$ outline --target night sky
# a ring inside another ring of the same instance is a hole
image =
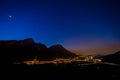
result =
[[[106,52],[107,53],[111,51],[115,51],[119,49],[120,45],[120,4],[119,0],[0,0],[0,40],[10,40],[12,39],[19,40],[27,38],[33,38],[36,42],[40,42],[46,44],[48,47],[55,44],[61,44],[66,48],[72,51],[76,51],[81,54],[82,52],[86,54],[97,54],[101,53],[102,54]],[[99,51],[104,50],[103,53]]]

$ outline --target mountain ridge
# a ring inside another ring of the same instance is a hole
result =
[[[104,56],[102,61],[105,62],[109,62],[117,64],[120,64],[120,51],[118,51],[113,54],[108,55]]]
[[[0,61],[4,63],[20,62],[23,61],[28,60],[32,60],[37,56],[39,60],[52,60],[56,58],[72,58],[77,56],[76,54],[71,52],[67,50],[61,45],[60,44],[54,45],[48,48],[47,47],[45,44],[39,43],[35,43],[33,39],[31,38],[26,38],[28,39],[20,40],[0,40]]]

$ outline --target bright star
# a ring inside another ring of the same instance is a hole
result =
[[[9,18],[12,18],[12,15],[8,15]]]

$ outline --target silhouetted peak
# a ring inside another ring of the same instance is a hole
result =
[[[28,39],[20,40],[20,44],[23,45],[31,45],[35,44],[34,40],[31,38],[26,38]]]
[[[120,51],[117,52],[113,54],[107,55],[103,57],[103,61],[106,62],[110,62],[118,64],[120,64]]]
[[[51,52],[50,53],[52,56],[52,58],[72,58],[77,56],[77,55],[69,51],[62,46],[63,45],[58,44],[56,45],[54,45],[49,48],[49,49]]]
[[[65,49],[62,45],[58,44],[56,45],[54,45],[49,48],[51,49]]]
[[[39,49],[47,49],[46,45],[41,43],[36,43],[35,46]]]
[[[34,43],[34,40],[31,38],[26,38],[28,39],[24,39],[24,41],[31,43]]]
[[[120,51],[119,51],[114,54],[119,54],[120,56]]]
[[[116,52],[112,54],[106,56],[120,56],[120,51]]]

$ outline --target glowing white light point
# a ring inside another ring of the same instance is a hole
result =
[[[12,15],[8,15],[9,18],[12,18]]]

